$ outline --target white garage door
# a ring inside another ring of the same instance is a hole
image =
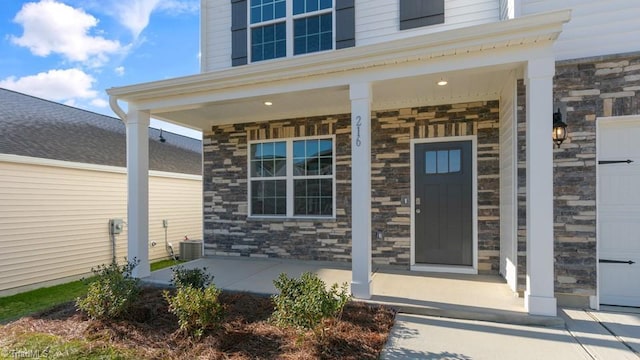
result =
[[[622,117],[616,119],[612,118],[599,120],[598,133],[598,223],[600,304],[640,307],[640,117]]]

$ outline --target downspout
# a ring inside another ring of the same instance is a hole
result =
[[[117,263],[116,250],[116,236],[110,230],[110,237],[112,248],[112,263],[115,264]]]
[[[110,94],[109,99],[109,103],[112,110],[126,125],[127,121],[127,117],[126,114],[119,105],[118,103],[118,99]]]
[[[126,114],[125,113],[119,105],[118,103],[118,99],[117,98],[113,96],[109,96],[109,103],[111,108],[116,115],[126,124],[127,120]],[[112,246],[113,263],[116,263],[116,238],[115,234],[111,234]]]

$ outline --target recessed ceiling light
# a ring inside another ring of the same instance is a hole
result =
[[[274,104],[270,101],[266,101],[265,100],[264,105],[268,106],[272,106]]]
[[[437,83],[437,85],[442,86],[444,86],[448,84],[448,82],[444,79],[440,79]]]

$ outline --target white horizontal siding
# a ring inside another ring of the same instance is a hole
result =
[[[517,201],[517,188],[516,179],[517,175],[516,160],[517,136],[516,132],[517,94],[516,76],[513,72],[500,93],[500,125],[499,129],[500,145],[500,229],[500,271],[513,291],[517,290],[517,274],[516,270],[517,260],[517,211],[516,207]]]
[[[65,167],[0,161],[0,294],[12,293],[13,289],[47,284],[58,280],[85,275],[95,266],[110,262],[112,254],[111,243],[108,232],[108,219],[114,218],[126,219],[126,174],[121,170],[113,172]],[[150,242],[155,241],[158,245],[150,247],[150,259],[166,258],[162,220],[166,218],[169,222],[167,238],[178,250],[180,241],[186,235],[193,239],[202,239],[202,182],[197,176],[193,179],[162,176],[150,176]],[[126,225],[123,233],[117,236],[117,256],[120,261],[126,256],[127,247]]]
[[[513,3],[509,0],[445,0],[445,23],[441,24],[403,31],[399,31],[399,2],[386,0],[356,0],[356,45],[364,45],[397,39],[405,37],[448,30],[497,21],[505,17],[508,11],[515,11],[516,14],[525,15],[563,9],[572,9],[572,20],[566,25],[555,45],[556,60],[562,60],[628,52],[640,51],[640,7],[640,0],[523,0]],[[203,0],[202,71],[212,71],[231,67],[231,6],[228,0]]]
[[[231,2],[228,0],[201,0],[203,21],[202,32],[202,47],[201,52],[202,60],[202,72],[214,71],[231,67],[231,52],[232,48],[231,41]]]
[[[356,45],[364,45],[403,38],[417,35],[443,31],[458,28],[486,23],[498,21],[500,13],[499,0],[445,0],[445,23],[436,25],[401,31],[399,29],[399,2],[384,0],[356,0]]]
[[[356,16],[356,42],[358,46],[423,34],[498,21],[500,15],[499,0],[445,0],[445,23],[443,24],[402,31],[399,30],[399,0],[355,0]],[[229,0],[202,0],[202,8],[202,68],[202,72],[231,68],[231,6]]]
[[[516,9],[516,4],[517,0],[499,0],[499,6],[500,20],[504,20],[511,19],[515,17],[517,12]]]
[[[562,9],[572,9],[572,19],[564,28],[554,47],[557,60],[563,60],[640,51],[640,0],[521,0],[521,6],[522,15],[538,13]]]
[[[203,211],[203,194],[202,181],[165,178],[151,178],[149,186],[150,197],[149,202],[149,239],[150,243],[154,241],[158,244],[150,249],[150,258],[161,258],[167,255],[165,247],[165,231],[162,225],[162,219],[168,219],[167,240],[172,246],[177,255],[179,251],[179,243],[186,236],[190,239],[203,239],[202,227]]]

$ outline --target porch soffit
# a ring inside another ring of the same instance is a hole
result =
[[[523,63],[541,49],[548,51],[562,30],[562,25],[570,20],[570,10],[562,10],[409,38],[376,44],[333,51],[325,53],[284,59],[166,80],[107,89],[113,103],[118,100],[134,104],[137,109],[150,111],[152,116],[194,128],[204,129],[214,124],[267,120],[287,116],[305,116],[349,112],[348,88],[350,83],[370,80],[374,85],[374,108],[401,104],[403,98],[407,104],[420,98],[431,103],[435,101],[491,98],[500,91],[501,81],[509,71],[522,68]],[[445,89],[419,87],[419,84],[433,83],[439,77],[458,80]],[[279,106],[267,110],[262,104],[264,100],[272,101]],[[392,95],[396,93],[403,88],[404,95],[395,100]]]

